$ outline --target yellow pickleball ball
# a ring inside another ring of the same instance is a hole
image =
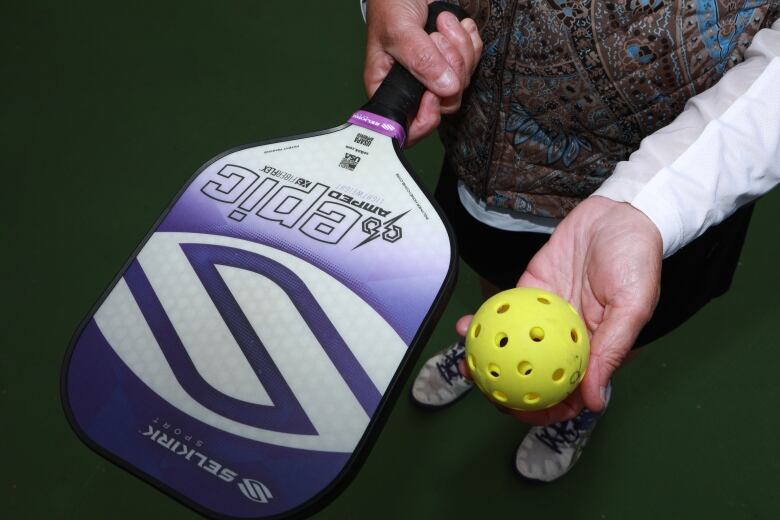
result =
[[[474,316],[466,335],[466,360],[473,379],[478,388],[496,402],[512,409],[530,411],[548,408],[565,399],[583,379],[589,361],[589,343],[586,326],[576,311],[565,299],[547,291],[530,288],[516,288],[499,293],[485,301]]]

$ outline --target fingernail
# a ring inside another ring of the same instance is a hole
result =
[[[606,387],[602,386],[599,389],[600,399],[602,400],[602,404],[605,406],[606,406]]]
[[[449,89],[454,85],[455,81],[455,76],[453,72],[448,68],[435,82],[436,87],[443,89]]]
[[[445,11],[443,14],[444,16],[444,24],[451,28],[455,27],[459,22],[456,16],[453,14]]]

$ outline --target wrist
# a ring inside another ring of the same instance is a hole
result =
[[[615,220],[619,220],[633,229],[637,230],[641,236],[645,237],[653,243],[663,258],[667,245],[667,240],[664,234],[664,230],[674,226],[674,219],[663,223],[669,225],[659,225],[658,215],[644,210],[643,206],[619,200],[615,200],[603,195],[593,194],[587,200],[594,200],[603,206],[603,214],[606,225],[614,225]],[[670,231],[667,236],[674,236]]]

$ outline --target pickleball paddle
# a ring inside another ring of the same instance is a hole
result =
[[[74,336],[63,366],[62,395],[67,417],[80,438],[95,451],[201,513],[216,518],[273,518],[311,513],[335,496],[365,457],[454,284],[456,258],[451,234],[438,208],[420,186],[401,153],[407,121],[416,112],[424,86],[397,64],[369,102],[342,127],[235,148],[209,161],[188,182],[130,258]],[[458,8],[442,3],[431,3],[427,31],[435,31],[435,18],[445,9],[464,17]]]

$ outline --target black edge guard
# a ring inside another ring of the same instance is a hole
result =
[[[400,63],[396,62],[386,77],[363,109],[367,111],[390,119],[402,125],[406,130],[409,122],[417,112],[422,96],[425,91],[424,85],[418,80],[404,67]],[[426,32],[430,34],[436,31],[436,21],[439,15],[445,11],[452,12],[460,21],[467,17],[467,13],[459,6],[440,1],[429,4],[428,9],[428,17],[425,27]]]

